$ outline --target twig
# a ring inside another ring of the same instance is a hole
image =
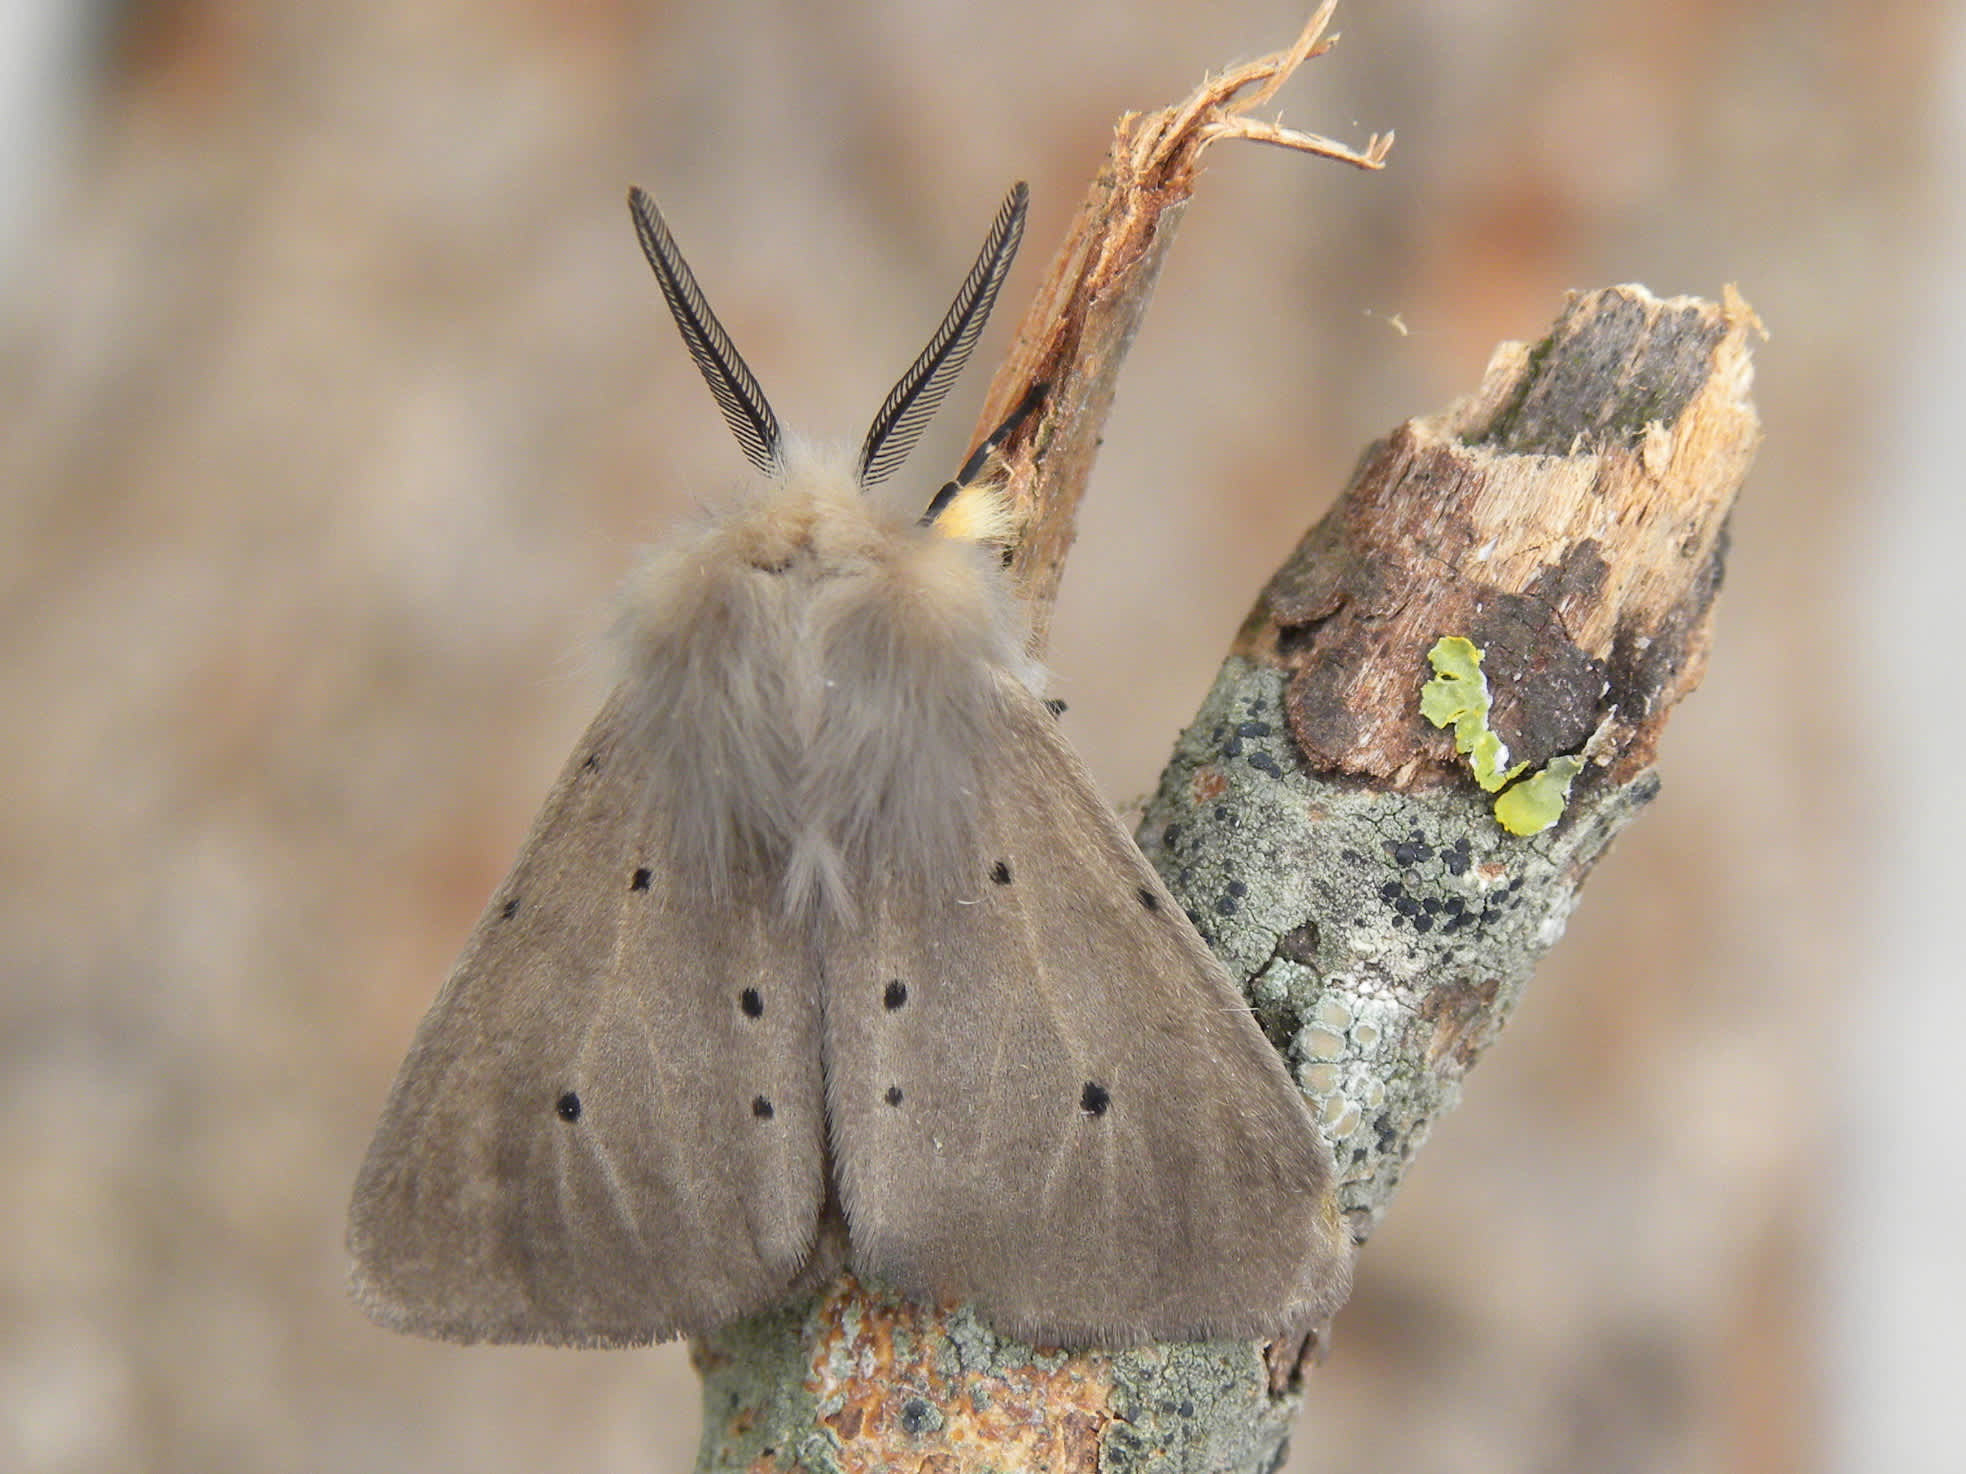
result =
[[[1036,381],[1050,385],[1042,410],[1003,449],[1023,532],[1013,565],[1032,612],[1034,644],[1041,649],[1098,446],[1125,356],[1157,282],[1161,264],[1198,177],[1200,161],[1210,145],[1225,138],[1257,139],[1373,170],[1381,169],[1394,138],[1374,135],[1361,151],[1246,116],[1248,109],[1265,104],[1303,62],[1328,50],[1337,38],[1323,34],[1336,0],[1322,4],[1291,47],[1206,80],[1183,102],[1153,113],[1124,115],[1116,125],[1112,145],[1018,330],[1015,345],[995,376],[978,421],[977,439],[999,424]]]

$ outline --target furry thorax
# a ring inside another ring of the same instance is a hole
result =
[[[676,853],[701,869],[692,879],[718,896],[742,873],[776,877],[787,911],[851,920],[860,877],[871,863],[927,881],[946,876],[974,847],[968,842],[980,767],[990,761],[983,734],[1001,728],[1002,682],[1016,681],[1036,690],[1042,674],[1025,653],[1025,622],[996,543],[1006,523],[1000,492],[980,486],[929,525],[861,486],[845,451],[788,444],[781,470],[756,476],[727,507],[652,550],[625,585],[614,637],[632,734],[649,756],[650,802],[671,816]]]

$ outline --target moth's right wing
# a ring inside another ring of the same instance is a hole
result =
[[[446,985],[417,1032],[357,1181],[348,1225],[355,1295],[373,1317],[399,1330],[459,1341],[526,1341],[573,1345],[635,1344],[703,1331],[782,1298],[810,1256],[825,1196],[825,1132],[816,981],[807,940],[784,921],[767,881],[739,875],[715,902],[691,885],[669,849],[663,817],[618,691],[578,746]]]
[[[1036,1342],[1073,1345],[1274,1335],[1308,1327],[1335,1309],[1348,1290],[1351,1246],[1337,1209],[1332,1162],[1300,1093],[1236,987],[1103,800],[1041,702],[1010,685],[977,796],[980,849],[955,889],[890,871],[868,876],[864,924],[833,937],[824,950],[828,1084],[838,1183],[856,1267],[919,1297],[970,1302],[996,1328]]]

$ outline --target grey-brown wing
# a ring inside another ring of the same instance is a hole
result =
[[[583,738],[415,1039],[356,1183],[349,1228],[356,1296],[375,1318],[398,1329],[459,1341],[532,1341],[574,1345],[634,1344],[703,1330],[780,1298],[809,1256],[826,1189],[816,976],[809,941],[781,917],[765,884],[741,876],[718,902],[691,892],[673,858],[617,693]]]
[[[996,1328],[1040,1343],[1097,1344],[1274,1334],[1311,1324],[1337,1307],[1349,1287],[1350,1248],[1336,1209],[1329,1155],[1296,1088],[1231,981],[1119,824],[1041,703],[1013,689],[982,793],[984,848],[960,894],[929,894],[906,876],[870,877],[866,925],[824,944],[825,1040],[836,1169],[856,1267],[914,1295],[972,1302]]]

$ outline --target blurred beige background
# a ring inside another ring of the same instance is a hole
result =
[[[591,652],[633,548],[742,464],[660,306],[622,205],[630,181],[656,194],[724,320],[789,422],[854,436],[944,307],[1007,183],[1032,180],[1032,229],[992,334],[914,466],[925,486],[958,456],[988,372],[1122,111],[1171,102],[1207,70],[1287,43],[1307,3],[634,3],[630,0],[129,0],[14,8],[0,232],[0,1038],[0,1466],[10,1470],[687,1470],[698,1428],[687,1354],[463,1350],[392,1337],[363,1321],[342,1294],[344,1194],[407,1039],[600,691]],[[1891,997],[1858,925],[1888,880],[1890,808],[1935,809],[1875,738],[1860,639],[1902,652],[1920,633],[1865,619],[1935,528],[1907,521],[1914,445],[1958,400],[1914,421],[1893,410],[1932,331],[1927,284],[1952,281],[1958,157],[1938,143],[1952,11],[1916,0],[1349,0],[1342,45],[1284,92],[1286,122],[1348,139],[1397,128],[1391,169],[1378,178],[1256,147],[1216,153],[1122,384],[1050,651],[1071,732],[1116,800],[1144,792],[1254,594],[1376,434],[1475,385],[1494,340],[1538,336],[1571,289],[1629,280],[1712,297],[1736,281],[1773,332],[1758,359],[1767,444],[1740,508],[1712,670],[1667,737],[1663,797],[1600,869],[1569,935],[1417,1165],[1363,1269],[1301,1423],[1291,1469],[1799,1471],[1864,1466],[1890,1435],[1865,1389],[1906,1387],[1875,1309],[1905,1281],[1853,1282],[1904,1201],[1868,1152],[1874,1125],[1920,1175],[1919,1122],[1887,1119],[1896,1068],[1851,1005]]]

